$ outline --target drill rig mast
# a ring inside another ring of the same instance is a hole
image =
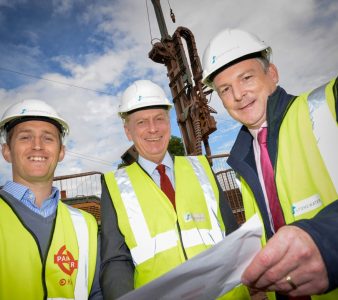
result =
[[[211,152],[208,139],[210,134],[216,130],[216,122],[211,113],[216,113],[216,111],[208,105],[208,101],[206,97],[208,93],[204,91],[204,86],[201,81],[202,77],[202,69],[194,37],[192,33],[188,28],[182,27],[178,27],[172,37],[168,33],[165,21],[159,0],[152,0],[161,35],[161,41],[154,44],[148,55],[155,62],[163,64],[167,67],[167,74],[177,118],[177,122],[181,133],[186,155],[198,155],[202,154],[202,142],[203,142],[206,156],[210,156]],[[124,163],[129,164],[137,160],[138,154],[133,144],[121,157]],[[185,45],[188,52],[189,62],[186,55]],[[171,16],[174,22],[174,15],[171,10]],[[183,39],[186,44],[183,44]]]
[[[209,106],[201,79],[202,79],[202,69],[193,34],[188,28],[182,27],[178,27],[172,37],[168,33],[160,3],[160,0],[152,0],[161,35],[161,41],[154,44],[149,54],[149,58],[158,63],[164,64],[167,68],[167,74],[175,108],[178,125],[180,130],[187,155],[197,155],[202,154],[202,140],[207,155],[211,154],[208,138],[209,135],[216,130],[216,122],[212,114],[217,112]],[[188,52],[189,62],[187,58],[183,40],[185,40]]]

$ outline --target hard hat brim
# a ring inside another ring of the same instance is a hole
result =
[[[60,133],[64,133],[64,128],[60,123],[60,121],[55,120],[51,118],[40,116],[23,116],[25,117],[17,118],[13,118],[13,119],[8,121],[4,126],[4,130],[7,132],[8,132],[17,125],[24,122],[31,121],[42,121],[50,123],[54,125],[58,129]]]
[[[221,66],[217,69],[216,69],[203,80],[203,83],[206,85],[211,87],[213,80],[217,75],[218,74],[224,70],[242,61],[255,58],[266,58],[262,53],[262,51],[258,51],[260,52],[251,53],[238,58],[233,60],[226,64]]]
[[[143,110],[156,109],[162,109],[169,110],[173,107],[172,106],[171,104],[166,105],[160,104],[162,105],[152,105],[139,107],[125,112],[119,112],[119,114],[122,118],[131,114],[135,112]]]

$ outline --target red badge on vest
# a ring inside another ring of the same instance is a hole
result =
[[[54,263],[58,265],[63,272],[69,275],[72,275],[73,271],[78,268],[78,260],[75,260],[72,254],[67,250],[65,245],[63,245],[59,250],[57,254],[54,255]]]

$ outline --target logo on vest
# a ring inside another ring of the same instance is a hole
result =
[[[292,214],[296,217],[301,215],[312,211],[318,208],[322,207],[323,204],[318,193],[307,198],[292,204]]]
[[[78,268],[78,260],[75,260],[72,254],[66,249],[66,245],[63,245],[59,250],[54,256],[54,263],[58,265],[62,271],[68,275],[72,275],[73,271]]]
[[[185,213],[183,217],[185,222],[192,222],[190,221],[199,222],[204,222],[206,219],[204,214],[202,213]]]

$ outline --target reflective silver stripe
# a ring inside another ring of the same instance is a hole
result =
[[[193,228],[193,229],[181,231],[183,242],[184,240],[184,246],[187,248],[196,246],[201,244],[201,239],[203,242],[203,244],[208,245],[213,245],[216,243],[214,238],[215,234],[217,236],[219,235],[219,231],[218,229],[216,233],[211,230],[205,229],[201,229]]]
[[[130,250],[131,251],[135,266],[151,258],[156,254],[169,249],[177,245],[177,236],[175,231],[169,231],[158,235],[152,238],[138,200],[128,175],[125,169],[119,169],[115,174],[116,181],[119,188],[121,197],[125,207],[128,217],[131,229],[134,235],[137,246]]]
[[[174,247],[176,247],[178,239],[175,231],[169,231],[164,233],[159,234],[150,240],[145,241],[140,245],[131,249],[131,253],[135,263],[139,264],[151,258],[156,254]],[[190,230],[182,230],[181,233],[185,248],[193,247],[201,244],[201,240],[206,245],[214,245],[215,243],[212,231],[205,229],[199,229],[195,228]]]
[[[72,298],[47,298],[47,300],[75,300]]]
[[[222,231],[218,221],[217,215],[218,209],[218,203],[215,197],[211,182],[210,182],[208,177],[206,173],[197,156],[187,156],[188,161],[190,162],[197,177],[204,193],[209,214],[211,224],[212,228],[208,234],[201,234],[202,239],[205,244],[209,244],[211,243],[206,243],[210,238],[213,242],[212,244],[215,244],[223,240],[224,236],[224,232]]]
[[[82,214],[79,210],[69,206],[67,206],[71,217],[76,234],[78,243],[79,254],[78,265],[78,270],[76,280],[75,290],[74,292],[75,300],[79,300],[88,299],[88,284],[89,262],[88,264],[89,256],[88,258],[89,250],[88,246],[89,244],[89,233],[86,221]]]
[[[144,240],[151,240],[151,236],[148,227],[138,200],[134,190],[132,187],[131,182],[127,173],[124,169],[120,169],[116,171],[115,176],[118,187],[119,185],[120,194],[126,210],[129,219],[130,225],[136,241],[136,245],[141,245]]]
[[[308,97],[308,103],[312,124],[313,132],[317,141],[317,144],[323,159],[326,167],[329,173],[334,185],[337,193],[338,191],[338,170],[337,166],[338,142],[338,128],[336,122],[333,117],[326,100],[325,91],[326,85],[323,85],[310,93]]]
[[[158,235],[153,238],[149,240],[145,240],[138,246],[131,249],[131,253],[135,264],[140,264],[145,261],[152,258],[157,254],[163,251],[176,247],[178,238],[176,232],[173,230],[158,234]]]

